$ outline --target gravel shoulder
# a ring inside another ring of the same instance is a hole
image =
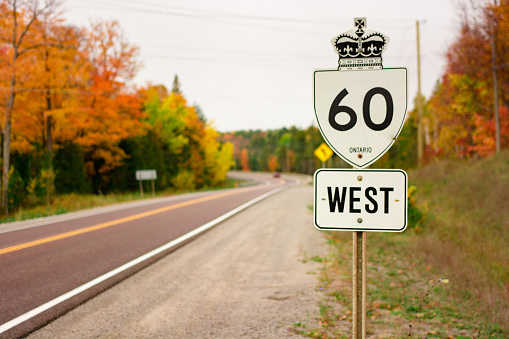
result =
[[[293,330],[293,323],[312,321],[322,294],[316,291],[317,276],[309,272],[319,269],[320,265],[309,260],[303,264],[304,259],[323,254],[328,250],[323,233],[314,228],[311,211],[306,207],[312,203],[313,196],[312,185],[302,183],[266,199],[224,222],[195,240],[82,305],[29,336],[29,338],[262,338],[300,337]]]

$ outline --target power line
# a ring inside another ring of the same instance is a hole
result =
[[[242,22],[232,21],[227,19],[223,19],[214,17],[208,17],[200,15],[157,10],[143,9],[124,8],[112,7],[108,7],[102,6],[101,9],[111,10],[117,12],[119,11],[134,12],[161,15],[181,17],[185,17],[195,19],[199,19],[204,21],[215,22],[234,25],[248,27],[290,32],[294,33],[316,35],[323,35],[323,32],[319,32],[306,30],[302,30],[283,28]],[[79,6],[79,8],[90,9],[98,9],[97,7],[83,6]]]
[[[341,22],[330,19],[311,19],[257,16],[231,13],[182,7],[164,5],[145,2],[143,3],[156,6],[155,8],[151,7],[139,7],[138,1],[135,5],[136,7],[126,7],[125,1],[105,0],[95,3],[89,0],[73,0],[79,2],[84,2],[88,5],[93,6],[79,6],[80,8],[91,9],[103,9],[115,11],[124,11],[189,18],[249,27],[291,32],[303,34],[319,35],[323,36],[324,32],[285,28],[256,24],[256,22],[264,22],[280,24],[308,24],[326,26],[338,26]],[[397,21],[391,20],[389,25],[397,24]],[[171,10],[161,10],[161,6],[169,8]],[[402,24],[408,25],[408,21],[401,21]],[[108,2],[112,5],[107,4]]]
[[[14,92],[23,92],[42,93],[46,93],[59,94],[57,93],[66,94],[73,94],[96,95],[111,95],[115,94],[126,95],[130,95],[130,93],[121,92],[117,91],[96,91],[84,90],[62,89],[52,89],[30,88],[14,88]],[[9,87],[0,87],[0,92],[6,92],[12,89]]]
[[[134,5],[139,7],[141,3],[155,8],[152,10],[158,10],[158,13],[165,13],[160,11],[161,7],[169,8],[170,10],[166,11],[169,15],[169,13],[180,16],[219,18],[225,19],[259,21],[273,22],[296,23],[328,25],[334,25],[339,21],[334,19],[309,19],[299,18],[277,17],[258,16],[219,11],[198,9],[189,7],[175,6],[147,1],[137,1],[133,4],[133,1],[125,0],[120,1],[116,0],[101,0],[98,4],[102,5],[106,2],[114,4],[118,9],[118,5],[125,5],[127,1]],[[141,11],[150,11],[144,6],[141,8],[132,8],[130,9]],[[88,4],[93,3],[96,1],[84,0],[73,0],[80,2],[85,2]]]
[[[131,0],[101,0],[96,3],[102,4],[106,2],[114,3],[117,9],[119,5],[124,5],[128,2],[137,6],[143,6],[142,11],[146,5],[156,7],[155,9],[159,10],[163,7],[168,8],[178,13],[187,12],[196,15],[200,14],[222,18],[239,19],[257,21],[280,22],[291,23],[308,24],[331,25],[337,26],[344,23],[340,20],[329,18],[322,18],[316,19],[283,17],[261,16],[250,15],[212,10],[207,10],[188,7],[169,5],[165,3],[158,3],[149,1]],[[409,25],[409,20],[400,20],[386,19],[390,26],[397,26],[401,24],[405,25]],[[94,0],[75,0],[73,1],[84,2],[88,4],[95,2]],[[376,21],[385,21],[384,19]]]

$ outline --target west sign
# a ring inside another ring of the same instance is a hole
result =
[[[316,227],[322,230],[367,231],[398,232],[405,230],[407,223],[407,192],[408,188],[407,175],[403,170],[394,169],[386,170],[366,169],[362,170],[346,169],[320,169],[315,172],[314,181],[315,196],[314,203],[314,222]]]

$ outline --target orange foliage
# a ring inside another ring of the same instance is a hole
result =
[[[448,49],[446,71],[428,103],[428,114],[425,120],[429,121],[430,134],[433,138],[432,145],[428,150],[438,150],[438,154],[449,155],[457,157],[488,156],[495,151],[494,87],[492,71],[492,38],[495,38],[496,64],[501,66],[497,68],[499,92],[500,131],[502,148],[509,146],[508,130],[509,84],[509,70],[506,66],[509,62],[509,51],[506,47],[506,42],[509,38],[509,0],[504,0],[497,4],[487,3],[472,16],[473,20],[468,20],[469,16],[465,14],[461,29],[453,44]]]
[[[129,92],[126,83],[134,77],[139,66],[136,60],[138,48],[130,44],[123,38],[118,22],[95,22],[91,31],[80,30],[66,25],[60,20],[45,21],[36,21],[32,26],[29,37],[31,43],[38,42],[41,46],[26,53],[17,62],[18,68],[23,70],[17,78],[17,86],[18,90],[12,116],[12,149],[24,153],[31,151],[38,145],[45,147],[47,140],[46,130],[47,118],[50,114],[53,118],[53,138],[56,145],[71,141],[84,147],[90,174],[100,173],[104,174],[121,164],[126,155],[118,146],[119,142],[130,137],[142,135],[148,127],[141,121],[145,116],[142,110],[142,99],[135,93]],[[3,66],[0,71],[3,86],[7,86],[9,69]],[[4,53],[12,53],[7,49],[3,49]],[[95,167],[93,163],[102,163]]]
[[[474,144],[470,147],[471,151],[484,157],[488,156],[494,153],[496,149],[495,132],[495,121],[492,119],[487,119],[480,115],[476,115],[475,120],[475,124],[476,128],[473,135]],[[504,105],[500,109],[500,123],[501,145],[509,145],[509,110]]]
[[[141,121],[145,116],[142,110],[142,100],[137,94],[128,92],[125,81],[129,81],[135,74],[137,67],[136,59],[137,48],[131,45],[123,39],[121,30],[117,22],[100,22],[94,24],[88,36],[85,49],[91,76],[87,86],[65,103],[61,109],[56,110],[55,137],[61,143],[70,140],[84,147],[87,159],[87,166],[91,175],[98,173],[104,174],[121,165],[126,155],[118,146],[119,142],[130,137],[143,135],[148,127]],[[93,165],[100,162],[99,166]]]
[[[245,148],[244,147],[241,151],[240,158],[240,163],[243,171],[248,171],[250,170],[249,163],[248,150]]]
[[[195,111],[194,107],[186,107],[186,113],[183,119],[186,127],[183,134],[188,141],[188,151],[190,156],[184,164],[185,166],[190,167],[195,176],[196,184],[199,187],[204,184],[205,170],[204,156],[202,152],[202,145],[201,143],[204,138],[205,132],[205,127],[203,122],[198,117]],[[174,94],[178,97],[181,97],[181,94]]]
[[[269,171],[274,172],[279,168],[279,164],[277,155],[271,154],[268,159],[268,165]]]
[[[123,36],[121,28],[117,21],[99,21],[92,24],[92,28],[88,35],[85,49],[88,53],[88,57],[93,67],[92,75],[99,77],[113,85],[118,83],[121,88],[124,82],[131,80],[135,76],[140,65],[137,61],[137,57],[139,52],[139,48],[130,44]]]
[[[25,71],[21,77],[24,83],[19,83],[24,89],[17,93],[13,116],[13,134],[12,149],[24,153],[31,151],[38,144],[46,148],[47,138],[47,116],[54,116],[55,110],[60,110],[68,99],[68,93],[76,89],[78,84],[83,84],[87,78],[85,62],[78,49],[83,32],[71,26],[66,26],[59,20],[53,20],[49,22],[38,22],[34,26],[34,32],[40,39],[43,46],[31,53],[31,58],[24,58],[21,62]]]

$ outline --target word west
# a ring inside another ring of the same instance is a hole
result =
[[[394,188],[390,187],[380,187],[378,190],[374,187],[366,187],[364,193],[362,193],[362,187],[342,187],[340,192],[340,187],[327,187],[330,213],[334,213],[337,209],[337,213],[343,213],[345,210],[345,205],[349,207],[347,212],[352,213],[361,213],[363,208],[368,213],[373,214],[378,212],[380,207],[384,214],[389,214],[389,203],[390,193],[394,191]],[[350,203],[346,204],[347,199]]]

